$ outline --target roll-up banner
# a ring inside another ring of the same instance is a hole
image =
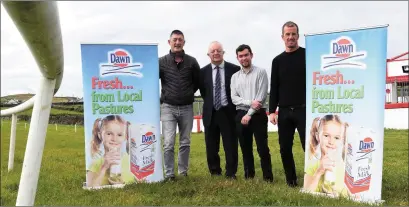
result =
[[[85,147],[86,173],[86,181],[83,188],[122,187],[127,184],[141,182],[157,182],[163,180],[162,152],[160,134],[159,70],[158,61],[158,49],[157,44],[81,44],[83,87]]]
[[[302,191],[334,197],[346,197],[365,202],[381,202],[384,129],[384,115],[387,48],[387,25],[364,28],[305,35],[306,41],[306,72],[307,76],[306,105],[307,109],[306,120],[306,143],[304,185]]]

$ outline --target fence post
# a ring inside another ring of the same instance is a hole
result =
[[[14,158],[15,146],[16,132],[17,118],[17,114],[13,113],[15,114],[12,114],[12,122],[11,127],[10,144],[9,153],[8,168],[8,172],[9,172],[13,169],[14,165]]]
[[[196,118],[197,124],[197,133],[200,133],[201,132],[200,123],[200,118],[198,118],[197,120]]]
[[[37,93],[33,109],[27,141],[19,187],[16,202],[16,206],[31,206],[34,204],[41,164],[45,142],[46,134],[49,121],[51,106],[56,80],[52,80],[43,78],[39,92]]]
[[[392,91],[391,89],[392,93],[392,98],[391,102],[394,103],[398,103],[398,91],[396,79],[392,84]]]
[[[402,103],[409,102],[409,86],[407,81],[405,84],[404,82],[404,86],[403,84],[401,90],[403,94],[402,102],[404,102]]]

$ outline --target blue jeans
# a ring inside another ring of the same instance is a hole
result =
[[[180,106],[163,103],[161,106],[161,110],[162,132],[164,139],[164,158],[165,178],[171,177],[175,177],[174,168],[174,149],[176,134],[176,128],[178,125],[179,131],[179,145],[178,166],[178,170],[179,174],[187,174],[189,162],[190,147],[191,133],[193,126],[193,104],[188,105]]]

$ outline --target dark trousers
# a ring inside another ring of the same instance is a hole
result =
[[[272,169],[271,158],[268,145],[268,118],[265,109],[261,109],[253,115],[248,125],[242,125],[241,122],[243,116],[246,115],[247,111],[238,110],[236,117],[236,125],[240,144],[243,156],[244,172],[245,178],[252,178],[255,176],[255,172],[253,150],[253,133],[255,138],[258,153],[260,158],[263,177],[266,180],[273,181],[273,176]]]
[[[295,164],[293,154],[293,143],[295,131],[296,128],[299,134],[302,147],[305,153],[305,139],[306,117],[306,109],[304,105],[299,107],[280,107],[278,113],[278,131],[280,148],[280,152],[284,169],[285,171],[287,184],[292,185],[297,185],[297,180]]]
[[[223,107],[217,111],[213,109],[212,115],[211,122],[209,126],[205,127],[205,137],[207,158],[208,166],[209,170],[212,175],[219,175],[223,172],[220,166],[219,145],[220,147],[220,134],[222,135],[223,145],[225,153],[226,165],[225,164],[226,171],[225,175],[228,177],[234,177],[237,171],[238,163],[238,141],[236,132],[234,119],[235,115],[235,111],[227,107]]]

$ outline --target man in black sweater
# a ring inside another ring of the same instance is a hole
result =
[[[161,110],[162,132],[164,139],[164,157],[165,179],[175,180],[174,165],[174,149],[176,133],[176,128],[178,125],[180,134],[179,142],[178,171],[180,175],[187,176],[189,161],[191,132],[193,125],[193,111],[194,93],[199,89],[199,83],[200,67],[196,59],[189,55],[185,54],[183,48],[185,41],[183,33],[178,30],[173,30],[168,41],[171,48],[169,54],[159,58],[160,75],[161,83]]]
[[[286,48],[284,52],[274,58],[272,62],[270,94],[269,106],[270,118],[271,123],[275,125],[278,124],[278,129],[280,150],[283,166],[285,171],[287,184],[292,187],[298,186],[295,165],[292,151],[295,129],[298,131],[303,149],[305,152],[305,140],[306,110],[305,106],[306,102],[306,71],[305,48],[298,46],[299,32],[298,25],[290,21],[284,24],[282,28],[282,38],[285,44]],[[278,114],[278,118],[276,113],[277,106],[279,107]]]

